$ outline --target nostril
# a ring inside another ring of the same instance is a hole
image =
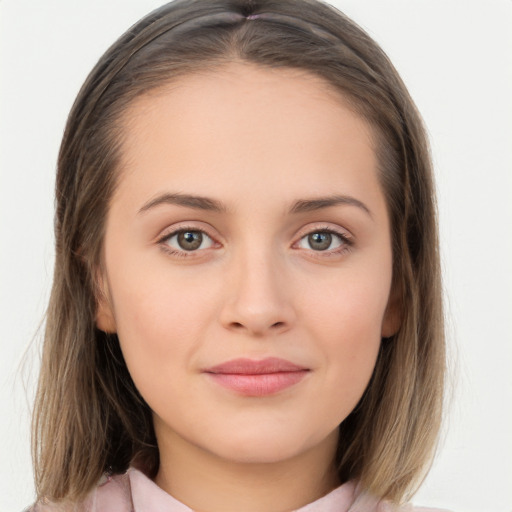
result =
[[[243,323],[239,322],[231,322],[230,324],[231,328],[238,330],[244,330],[247,328],[246,327]],[[280,321],[279,322],[275,322],[275,323],[270,325],[270,329],[277,329],[281,328],[285,326],[285,322]]]

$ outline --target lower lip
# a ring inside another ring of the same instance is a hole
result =
[[[233,374],[207,373],[215,382],[224,387],[232,390],[242,395],[246,396],[261,397],[275,394],[298,383],[309,373],[306,369],[301,371],[285,372],[279,372],[267,374]]]

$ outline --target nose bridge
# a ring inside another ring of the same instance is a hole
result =
[[[264,334],[271,331],[284,330],[290,326],[294,319],[293,307],[288,297],[287,274],[283,259],[267,240],[267,244],[248,244],[239,248],[233,255],[227,283],[229,287],[228,296],[222,315],[223,324],[230,329],[244,330],[253,334]]]
[[[262,249],[248,248],[241,257],[239,291],[239,301],[255,305],[274,302],[278,300],[277,287],[279,262],[273,251],[268,248]]]

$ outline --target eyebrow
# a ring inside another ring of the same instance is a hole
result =
[[[176,205],[190,208],[218,213],[224,213],[228,211],[227,207],[220,201],[206,197],[180,193],[164,193],[150,200],[139,209],[139,214],[144,213],[151,209],[164,204]],[[289,210],[288,214],[297,214],[319,210],[339,205],[345,205],[354,206],[362,210],[372,217],[370,209],[361,201],[351,196],[341,195],[335,195],[331,196],[308,199],[302,199],[295,202]]]
[[[345,205],[354,206],[361,209],[371,217],[373,217],[369,208],[361,201],[351,196],[341,195],[334,195],[332,196],[299,200],[293,204],[289,213],[293,214],[314,211],[339,205]]]
[[[205,197],[179,193],[164,193],[149,201],[141,207],[138,213],[140,214],[163,204],[168,204],[182,206],[194,209],[209,211],[220,213],[226,212],[226,208],[220,201]]]

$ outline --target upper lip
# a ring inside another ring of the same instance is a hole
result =
[[[231,360],[208,368],[204,370],[205,373],[224,374],[257,375],[262,374],[268,374],[286,372],[295,372],[308,370],[308,368],[280,358],[270,357],[260,360],[254,360],[246,358],[240,358]]]

